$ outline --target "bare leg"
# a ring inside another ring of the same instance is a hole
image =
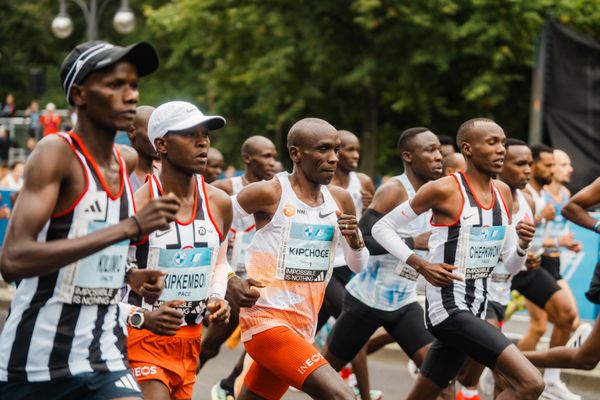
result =
[[[355,396],[351,388],[346,384],[335,370],[329,365],[322,365],[309,375],[303,385],[302,390],[314,399],[325,400],[355,400]]]
[[[351,362],[353,372],[356,376],[358,389],[362,400],[371,400],[370,393],[370,386],[368,370],[367,361],[367,357],[366,346],[365,345]]]
[[[496,400],[513,399],[518,399],[522,400],[537,399],[543,391],[544,385],[540,372],[530,363],[526,359],[516,346],[510,345],[501,353],[496,362],[494,371],[499,374],[508,382],[509,386],[497,396]]]
[[[575,318],[573,322],[572,331],[576,330],[579,326],[581,323],[578,312],[577,304],[572,291],[567,281],[563,279],[560,280],[556,283],[563,289],[564,289],[569,299],[575,315]]]
[[[368,341],[367,346],[367,354],[369,355],[379,350],[388,344],[394,343],[394,339],[386,332],[384,332],[379,334],[375,335]]]
[[[547,327],[547,317],[546,312],[527,299],[526,302],[526,306],[528,310],[530,319],[530,323],[528,331],[524,337],[519,341],[518,346],[520,350],[535,350],[537,344],[546,331]],[[558,290],[551,298],[559,292]]]
[[[550,341],[550,347],[561,346],[565,344],[568,340],[572,331],[573,324],[576,317],[575,310],[572,306],[568,295],[565,290],[559,290],[553,294],[546,304],[545,309],[550,320],[554,323],[554,327]],[[533,350],[536,348],[523,348],[523,350]]]
[[[142,382],[140,384],[145,400],[171,400],[170,392],[166,386],[162,382],[155,380],[148,381]]]

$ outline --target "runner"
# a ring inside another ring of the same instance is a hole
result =
[[[591,333],[587,339],[582,338],[582,343],[580,348],[558,347],[551,348],[547,351],[526,351],[525,355],[534,365],[547,368],[573,368],[590,370],[595,368],[600,360],[600,319],[597,319]],[[574,195],[562,210],[562,214],[566,219],[600,234],[600,221],[590,215],[586,210],[600,203],[600,177],[591,184]],[[586,294],[587,298],[596,304],[600,304],[598,280],[593,280],[590,289]],[[595,278],[600,274],[600,262],[596,267]]]
[[[360,143],[357,136],[347,130],[339,130],[341,145],[338,157],[339,161],[331,184],[343,188],[349,192],[353,200],[356,210],[358,220],[362,213],[371,203],[375,189],[371,179],[365,174],[356,172],[360,156]],[[325,296],[319,312],[317,333],[330,317],[337,318],[341,315],[346,286],[353,274],[346,264],[342,248],[338,245],[335,258],[333,272],[325,292]],[[371,400],[366,352],[361,352],[358,358],[352,361],[352,370],[356,377],[359,394],[362,400]],[[380,391],[373,391],[373,398],[381,397]]]
[[[548,201],[549,196],[544,193],[543,186],[552,183],[555,166],[555,160],[553,151],[550,147],[543,145],[533,145],[532,149],[533,159],[532,173],[527,189],[532,196],[536,205],[537,234],[533,243],[534,251],[543,248],[541,267],[550,273],[555,281],[563,280],[560,274],[560,248],[565,247],[575,251],[580,251],[580,244],[574,241],[573,233],[564,233],[564,220],[557,213],[557,204],[553,201]],[[561,290],[559,296],[558,309],[550,318],[555,325],[550,340],[550,347],[561,346],[566,344],[573,329],[577,314],[570,296],[570,291]],[[544,309],[532,301],[527,300],[526,304],[530,318],[530,324],[527,334],[520,340],[518,345],[521,350],[535,350],[537,344],[546,331],[549,316]],[[569,391],[565,384],[560,380],[560,369],[546,369],[543,374],[546,385],[543,398],[553,400],[577,400],[582,398]],[[531,285],[540,286],[542,281],[537,281]],[[519,292],[524,293],[515,286]]]
[[[333,178],[338,162],[338,153],[341,143],[336,129],[324,120],[313,118],[306,118],[294,124],[289,131],[287,141],[290,157],[294,166],[292,174],[282,172],[270,181],[255,183],[242,190],[232,202],[240,214],[254,215],[257,231],[248,250],[246,268],[249,275],[264,284],[259,301],[252,307],[241,309],[240,324],[246,350],[253,361],[245,378],[239,399],[280,399],[291,385],[314,398],[355,399],[354,393],[311,344],[314,338],[318,313],[333,266],[336,244],[343,246],[346,263],[353,272],[359,272],[367,262],[368,254],[358,230],[352,198],[345,190],[334,186],[327,187]]]
[[[466,121],[458,130],[457,141],[467,163],[466,171],[431,182],[421,187],[412,200],[403,203],[380,220],[373,228],[373,236],[380,244],[403,262],[413,267],[427,279],[426,296],[426,322],[429,330],[436,338],[428,353],[416,382],[407,399],[434,399],[456,375],[468,356],[492,369],[506,379],[508,386],[497,399],[536,399],[543,391],[543,382],[539,373],[504,335],[482,319],[485,315],[489,276],[501,253],[508,272],[513,273],[522,268],[534,230],[533,224],[522,221],[517,223],[516,230],[508,229],[513,200],[509,189],[503,182],[492,182],[492,177],[501,172],[505,154],[505,136],[503,131],[493,120],[479,118]],[[431,235],[429,242],[429,262],[416,255],[401,239],[395,231],[432,209]]]
[[[443,176],[449,176],[454,174],[455,172],[464,171],[466,167],[464,156],[460,153],[451,153],[443,157],[442,161],[443,171]]]
[[[401,134],[398,144],[398,150],[404,166],[404,174],[392,178],[377,190],[372,203],[364,215],[359,224],[364,236],[366,244],[371,254],[367,268],[352,278],[346,287],[346,294],[341,315],[336,322],[329,336],[327,349],[323,353],[334,369],[339,370],[356,356],[376,330],[383,327],[417,365],[421,366],[433,338],[424,325],[424,313],[417,301],[416,288],[416,279],[418,275],[414,269],[401,264],[397,258],[388,254],[371,236],[371,227],[386,214],[400,204],[412,198],[417,190],[426,182],[439,178],[442,172],[440,145],[438,137],[427,128],[409,128]],[[418,220],[398,229],[397,234],[412,247],[416,247],[426,254],[428,234],[431,228],[429,224],[429,213],[424,213]]]
[[[533,201],[530,195],[522,190],[527,186],[533,161],[531,151],[525,142],[517,139],[506,139],[506,154],[501,174],[499,176],[500,180],[509,186],[513,200],[512,221],[509,229],[515,229],[516,223],[522,220],[533,221]],[[511,297],[511,283],[513,275],[507,272],[501,260],[494,268],[489,281],[488,292],[488,300],[486,314],[486,320],[496,328],[501,329],[505,316],[506,309]],[[485,367],[469,358],[456,379],[463,385],[456,397],[457,400],[480,400],[477,387],[480,377]],[[532,269],[539,268],[539,258],[528,253],[527,267]]]
[[[148,138],[148,121],[155,108],[150,106],[137,106],[134,122],[127,132],[131,145],[136,151],[138,156],[137,165],[134,172],[130,174],[130,180],[133,191],[137,191],[144,183],[149,175],[155,174],[154,162],[159,160],[159,156],[154,147]]]
[[[242,217],[236,213],[228,237],[232,244],[229,256],[229,260],[235,273],[230,275],[226,300],[231,304],[231,323],[224,327],[214,326],[208,329],[203,339],[198,370],[209,360],[215,357],[219,352],[221,346],[238,328],[240,307],[251,307],[259,297],[259,292],[255,289],[263,286],[255,279],[239,279],[246,276],[245,266],[246,250],[256,230],[253,216]],[[214,182],[213,185],[223,190],[231,196],[237,195],[247,184],[271,179],[274,174],[277,152],[274,144],[268,138],[261,136],[251,136],[242,145],[241,151],[245,167],[243,175]],[[242,372],[244,355],[243,353],[229,375],[215,384],[211,390],[212,400],[224,400],[229,396],[233,397],[235,380]]]
[[[441,150],[442,157],[445,157],[453,153],[457,153],[455,145],[456,142],[451,136],[447,135],[439,134],[441,135],[437,135],[441,145],[440,152]]]
[[[158,271],[126,270],[128,241],[167,227],[174,218],[179,206],[178,200],[172,195],[154,200],[136,214],[124,162],[113,144],[117,130],[127,130],[133,122],[138,98],[138,79],[158,68],[158,57],[150,45],[142,42],[124,48],[104,42],[88,42],[79,45],[67,55],[61,67],[61,81],[69,103],[76,107],[78,122],[73,132],[50,135],[39,143],[27,161],[24,186],[14,207],[3,248],[0,267],[4,280],[19,282],[10,313],[0,339],[0,398],[62,399],[67,398],[142,398],[141,393],[128,368],[124,318],[120,318],[119,293],[125,279],[137,293],[152,301],[161,293],[164,273]]]
[[[139,267],[149,269],[166,269],[165,290],[156,303],[143,302],[136,294],[128,296],[129,303],[139,307],[131,314],[128,347],[131,367],[145,397],[155,399],[191,399],[196,377],[196,366],[199,354],[203,319],[206,311],[210,313],[208,322],[226,325],[229,321],[229,307],[224,298],[227,282],[226,242],[222,233],[228,231],[232,217],[231,203],[227,194],[216,188],[206,185],[200,173],[204,171],[209,145],[209,131],[224,127],[225,121],[221,116],[205,116],[192,104],[180,100],[162,104],[152,112],[148,124],[148,136],[160,156],[162,166],[160,174],[154,174],[135,194],[136,204],[142,211],[152,199],[159,198],[166,193],[173,193],[182,202],[176,218],[167,228],[153,233],[135,248],[135,254]],[[144,311],[160,308],[163,304],[180,310],[181,326],[174,334],[174,338],[162,337],[140,328],[144,318]]]
[[[205,169],[204,178],[206,183],[212,183],[219,179],[223,171],[224,165],[224,160],[223,156],[219,150],[211,146],[208,151],[207,165]]]

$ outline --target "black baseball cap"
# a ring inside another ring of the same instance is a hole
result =
[[[108,67],[125,58],[129,59],[135,66],[140,77],[150,74],[158,68],[159,64],[158,56],[153,46],[146,42],[138,42],[126,47],[119,46],[103,41],[93,41],[80,44],[73,49],[66,57],[61,66],[61,83],[66,95],[69,104],[74,105],[70,96],[70,90],[73,84],[81,84],[91,72]]]

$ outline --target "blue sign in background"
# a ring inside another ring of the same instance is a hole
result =
[[[0,207],[7,205],[11,210],[12,208],[10,198],[11,194],[16,190],[10,189],[0,189],[1,200],[0,201]],[[6,231],[8,224],[8,219],[0,219],[0,235],[1,243],[3,244]]]

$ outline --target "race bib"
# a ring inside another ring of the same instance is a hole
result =
[[[246,262],[246,251],[250,244],[255,233],[255,231],[253,230],[249,232],[237,232],[234,240],[231,259],[231,265],[235,272],[242,273],[246,272],[245,268]]]
[[[416,281],[419,275],[419,273],[413,268],[407,264],[401,262],[401,261],[394,257],[397,262],[395,269],[396,274],[400,275],[402,277],[411,281]],[[414,250],[416,254],[422,258],[426,258],[427,254],[427,251],[419,250]]]
[[[328,273],[334,262],[335,229],[334,225],[323,225],[292,222],[285,225],[282,230],[280,249],[277,262],[276,279],[299,282],[321,282],[325,281]]]
[[[147,269],[158,269],[167,271],[165,278],[165,285],[159,300],[162,301],[168,301],[181,299],[188,301],[202,301],[207,299],[210,277],[212,270],[213,249],[204,247],[205,248],[175,249],[150,248],[148,255]]]
[[[500,259],[497,265],[493,270],[491,275],[491,279],[493,282],[500,283],[505,283],[510,281],[512,276],[506,269],[503,262]]]
[[[129,240],[119,242],[71,264],[64,268],[63,277],[59,287],[58,297],[63,303],[86,305],[102,305],[117,304],[119,300],[119,292],[124,282],[129,244]],[[111,226],[105,222],[91,221],[80,221],[73,224],[73,238],[81,237],[103,228]]]
[[[481,279],[489,277],[492,271],[497,264],[502,250],[506,228],[505,226],[499,226],[477,227],[472,226],[470,227],[465,227],[461,232],[459,239],[459,248],[456,259],[455,264],[458,268],[458,272],[464,276],[467,280]]]

